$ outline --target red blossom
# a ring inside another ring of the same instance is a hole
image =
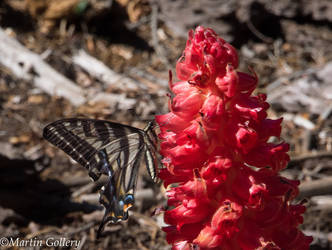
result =
[[[218,36],[213,30],[199,26],[194,32],[190,31],[186,47],[176,66],[176,72],[180,82],[173,83],[170,75],[170,88],[175,96],[169,101],[170,113],[155,117],[160,127],[161,152],[165,168],[160,171],[159,176],[164,182],[165,187],[169,187],[167,192],[169,209],[165,213],[164,219],[168,226],[163,229],[167,234],[167,241],[177,250],[202,249],[246,250],[257,249],[295,249],[301,250],[308,249],[312,238],[304,235],[297,227],[303,220],[302,215],[306,208],[302,204],[291,205],[290,202],[297,196],[299,182],[281,177],[278,172],[285,168],[289,160],[288,152],[289,145],[283,142],[276,144],[268,141],[271,136],[280,138],[282,118],[274,120],[267,118],[268,105],[265,94],[251,95],[259,81],[255,73],[249,74],[237,71],[238,57],[235,49]]]

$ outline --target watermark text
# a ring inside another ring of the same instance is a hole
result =
[[[0,247],[39,247],[70,247],[76,249],[80,246],[81,241],[79,240],[68,239],[64,237],[53,237],[51,236],[45,239],[38,239],[37,237],[28,239],[5,237],[0,238]]]

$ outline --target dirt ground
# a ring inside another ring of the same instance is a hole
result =
[[[96,240],[96,231],[104,213],[98,202],[98,191],[101,184],[91,182],[84,168],[79,166],[42,138],[42,127],[53,121],[67,117],[84,117],[105,119],[141,128],[156,115],[167,112],[168,70],[174,71],[174,67],[184,48],[188,30],[200,25],[211,27],[222,37],[236,47],[239,53],[241,71],[248,71],[248,67],[254,69],[260,79],[258,91],[267,93],[271,101],[270,118],[284,117],[282,139],[290,143],[291,147],[290,155],[292,159],[288,167],[282,174],[302,181],[298,202],[303,200],[307,205],[303,227],[304,233],[315,236],[311,249],[332,249],[332,45],[332,2],[327,0],[313,1],[300,0],[296,1],[241,0],[237,1],[189,0],[157,1],[150,0],[1,0],[0,5],[0,27],[9,38],[15,40],[76,86],[82,93],[82,102],[78,103],[69,95],[53,94],[47,90],[54,78],[47,75],[40,84],[36,79],[41,76],[35,65],[21,74],[3,62],[10,45],[0,40],[0,122],[0,237],[25,240],[30,249],[55,249],[61,238],[79,243],[78,248],[74,245],[65,247],[69,249],[170,249],[165,239],[165,234],[160,228],[163,224],[163,214],[153,215],[155,210],[165,205],[165,190],[151,181],[146,171],[142,166],[135,199],[135,206],[128,221],[106,226],[105,237]],[[115,80],[93,72],[76,62],[74,57],[83,51],[96,59],[123,80]],[[29,65],[32,56],[16,61],[19,66]],[[50,246],[38,246],[39,239],[45,241],[51,237]],[[132,81],[135,86],[126,85],[125,81]],[[10,249],[27,249],[24,245]]]

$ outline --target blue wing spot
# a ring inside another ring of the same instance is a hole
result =
[[[127,194],[124,200],[124,203],[127,204],[133,204],[134,202],[134,196],[132,194],[128,194],[128,196]]]
[[[129,208],[133,206],[134,202],[134,196],[132,194],[128,194],[124,199],[124,201],[121,200],[119,203],[121,202],[122,208],[123,206],[123,211],[126,212],[127,212]]]

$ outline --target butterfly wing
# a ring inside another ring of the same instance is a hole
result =
[[[150,151],[147,146],[145,138],[145,131],[140,129],[116,123],[100,120],[71,118],[73,119],[65,119],[54,122],[45,127],[43,133],[44,138],[62,150],[83,166],[88,169],[90,177],[95,181],[103,174],[107,176],[107,180],[100,194],[100,203],[105,206],[105,215],[102,223],[99,229],[99,234],[104,226],[108,221],[115,222],[119,220],[124,220],[128,218],[128,209],[134,204],[134,194],[139,166],[144,152]]]

